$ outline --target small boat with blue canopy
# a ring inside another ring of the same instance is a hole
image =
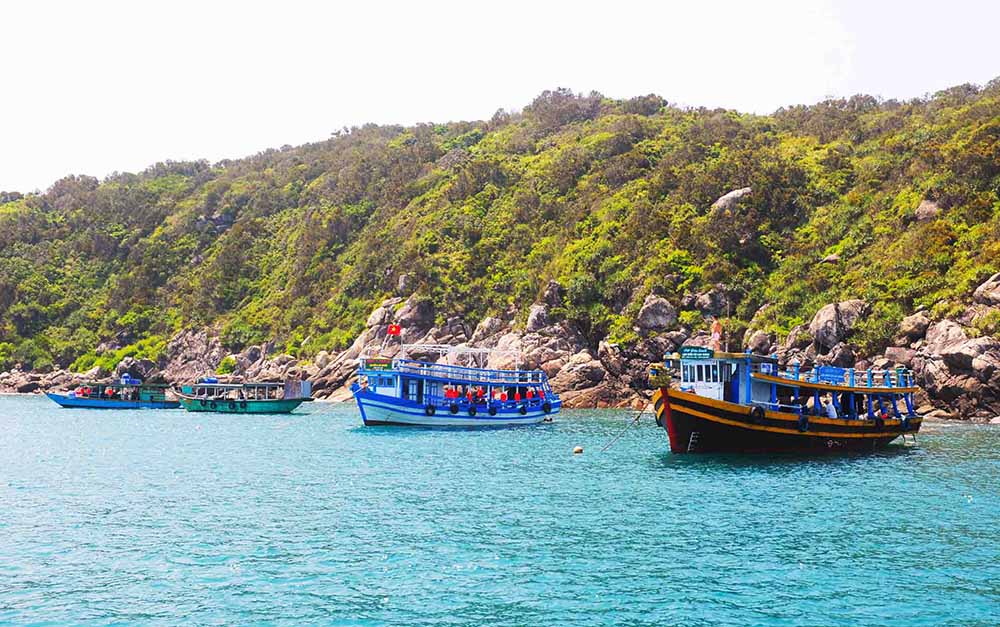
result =
[[[166,392],[169,386],[160,384],[147,384],[126,374],[116,381],[108,383],[85,383],[78,386],[73,390],[64,394],[50,392],[45,394],[52,400],[63,407],[78,408],[117,409],[174,409],[179,407],[179,401],[166,398]]]
[[[781,370],[776,357],[714,351],[711,347],[684,347],[662,364],[651,368],[651,382],[658,387],[653,397],[658,425],[667,431],[672,453],[874,450],[908,434],[915,436],[923,420],[914,410],[913,394],[917,391],[912,371],[903,368],[859,370],[823,365],[807,370],[795,363]]]
[[[402,345],[400,354],[394,358],[367,356],[359,357],[358,379],[351,387],[365,425],[455,426],[468,427],[527,425],[549,421],[560,411],[561,403],[558,395],[553,392],[545,372],[540,370],[492,369],[483,367],[490,354],[498,354],[496,350],[435,345]],[[446,359],[446,363],[407,358],[409,353]],[[473,365],[459,365],[452,362],[463,360],[471,361]]]

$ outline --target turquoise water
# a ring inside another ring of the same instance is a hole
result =
[[[62,410],[42,398],[0,397],[0,622],[23,624],[643,625],[994,625],[1000,623],[1000,426],[926,424],[917,448],[899,447],[878,455],[814,459],[669,455],[665,435],[647,419],[603,454],[598,450],[625,426],[631,413],[610,411],[564,412],[557,424],[482,432],[361,428],[350,405],[309,404],[292,416],[227,416],[165,411]]]

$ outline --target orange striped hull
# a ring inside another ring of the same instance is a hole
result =
[[[660,388],[654,395],[653,401],[658,424],[667,431],[672,452],[772,452],[785,451],[820,452],[856,450],[861,451],[877,450],[905,434],[919,432],[921,417],[878,420],[856,420],[809,416],[803,418],[794,413],[756,410],[748,406],[708,398],[685,392]]]

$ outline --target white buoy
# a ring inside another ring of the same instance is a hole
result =
[[[573,450],[573,454],[576,455],[581,454],[585,451],[584,450],[582,446],[576,446]]]

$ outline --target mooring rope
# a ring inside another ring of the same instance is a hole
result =
[[[650,405],[647,403],[632,420],[628,423],[624,429],[603,447],[600,450],[600,453],[605,451],[622,437],[633,425],[638,424],[639,420],[649,407]]]

